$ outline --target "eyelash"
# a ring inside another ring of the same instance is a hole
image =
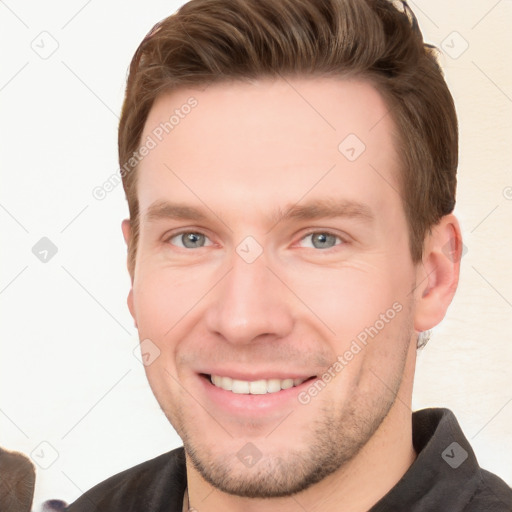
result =
[[[298,241],[301,242],[308,237],[317,234],[321,234],[329,236],[334,236],[340,242],[331,247],[324,249],[316,249],[316,251],[325,253],[329,252],[339,246],[347,244],[347,240],[341,236],[337,234],[327,230],[312,230],[302,236]],[[185,247],[180,247],[173,244],[171,242],[172,239],[183,235],[192,233],[205,236],[211,243],[210,238],[204,233],[200,231],[190,230],[185,230],[175,233],[165,238],[165,242],[175,246],[188,251],[193,250]]]

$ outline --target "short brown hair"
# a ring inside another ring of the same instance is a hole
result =
[[[132,237],[129,249],[129,268],[133,276],[138,235],[139,209],[136,192],[137,164],[127,165],[139,145],[146,120],[156,97],[181,87],[225,81],[287,76],[355,76],[370,81],[382,95],[398,130],[397,151],[401,159],[401,194],[409,229],[409,241],[412,260],[416,263],[422,259],[424,239],[431,227],[454,209],[458,155],[458,131],[455,107],[436,57],[436,49],[425,43],[415,18],[405,1],[393,3],[389,0],[191,0],[172,15],[157,24],[139,46],[131,62],[119,130],[119,160],[122,170],[123,183],[129,206]]]

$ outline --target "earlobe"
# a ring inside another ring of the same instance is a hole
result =
[[[128,247],[130,245],[129,244],[131,236],[131,229],[130,220],[125,218],[122,222],[122,231],[125,242]]]
[[[135,313],[134,303],[133,298],[133,276],[130,270],[129,260],[127,260],[127,265],[131,280],[131,284],[132,286],[129,292],[127,299],[127,304],[131,315],[134,320],[135,326],[137,329],[137,323]],[[122,230],[124,239],[128,249],[131,239],[131,225],[129,219],[122,220]]]
[[[128,272],[130,276],[132,284],[133,286],[133,281],[134,277],[132,271],[130,263],[130,251],[129,251],[132,235],[131,223],[129,219],[124,219],[122,222],[122,231],[123,235],[127,248],[128,255],[127,258],[127,266]]]
[[[132,317],[134,321],[135,328],[138,328],[135,312],[133,297],[133,288],[131,288],[128,295],[127,300],[127,302],[128,308]]]
[[[460,268],[460,261],[462,254],[462,242],[459,224],[455,216],[451,214],[444,217],[431,231],[425,240],[423,262],[417,266],[415,297],[415,330],[421,332],[431,329],[443,319],[455,293],[458,283]]]

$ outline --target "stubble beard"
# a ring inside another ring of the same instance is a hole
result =
[[[396,401],[396,397],[401,385],[407,357],[407,351],[411,336],[411,329],[402,329],[396,347],[401,351],[394,374],[387,384],[382,383],[380,395],[373,392],[362,393],[355,387],[348,403],[340,410],[324,402],[314,415],[316,418],[307,432],[299,432],[293,427],[293,434],[299,441],[299,448],[288,450],[282,455],[265,454],[251,467],[245,467],[236,455],[244,442],[230,453],[215,454],[212,446],[202,441],[196,425],[193,432],[183,426],[187,424],[181,409],[171,415],[164,411],[182,439],[186,453],[196,470],[204,480],[222,492],[245,498],[269,498],[288,497],[307,489],[342,468],[354,458],[372,437],[385,419]],[[287,428],[285,423],[278,428]]]

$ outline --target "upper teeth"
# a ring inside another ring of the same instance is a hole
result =
[[[246,381],[213,375],[211,375],[211,380],[214,385],[228,391],[239,394],[260,394],[273,393],[296,386],[308,379],[297,378],[295,379],[290,378],[281,380],[279,379],[263,379],[255,381]]]

